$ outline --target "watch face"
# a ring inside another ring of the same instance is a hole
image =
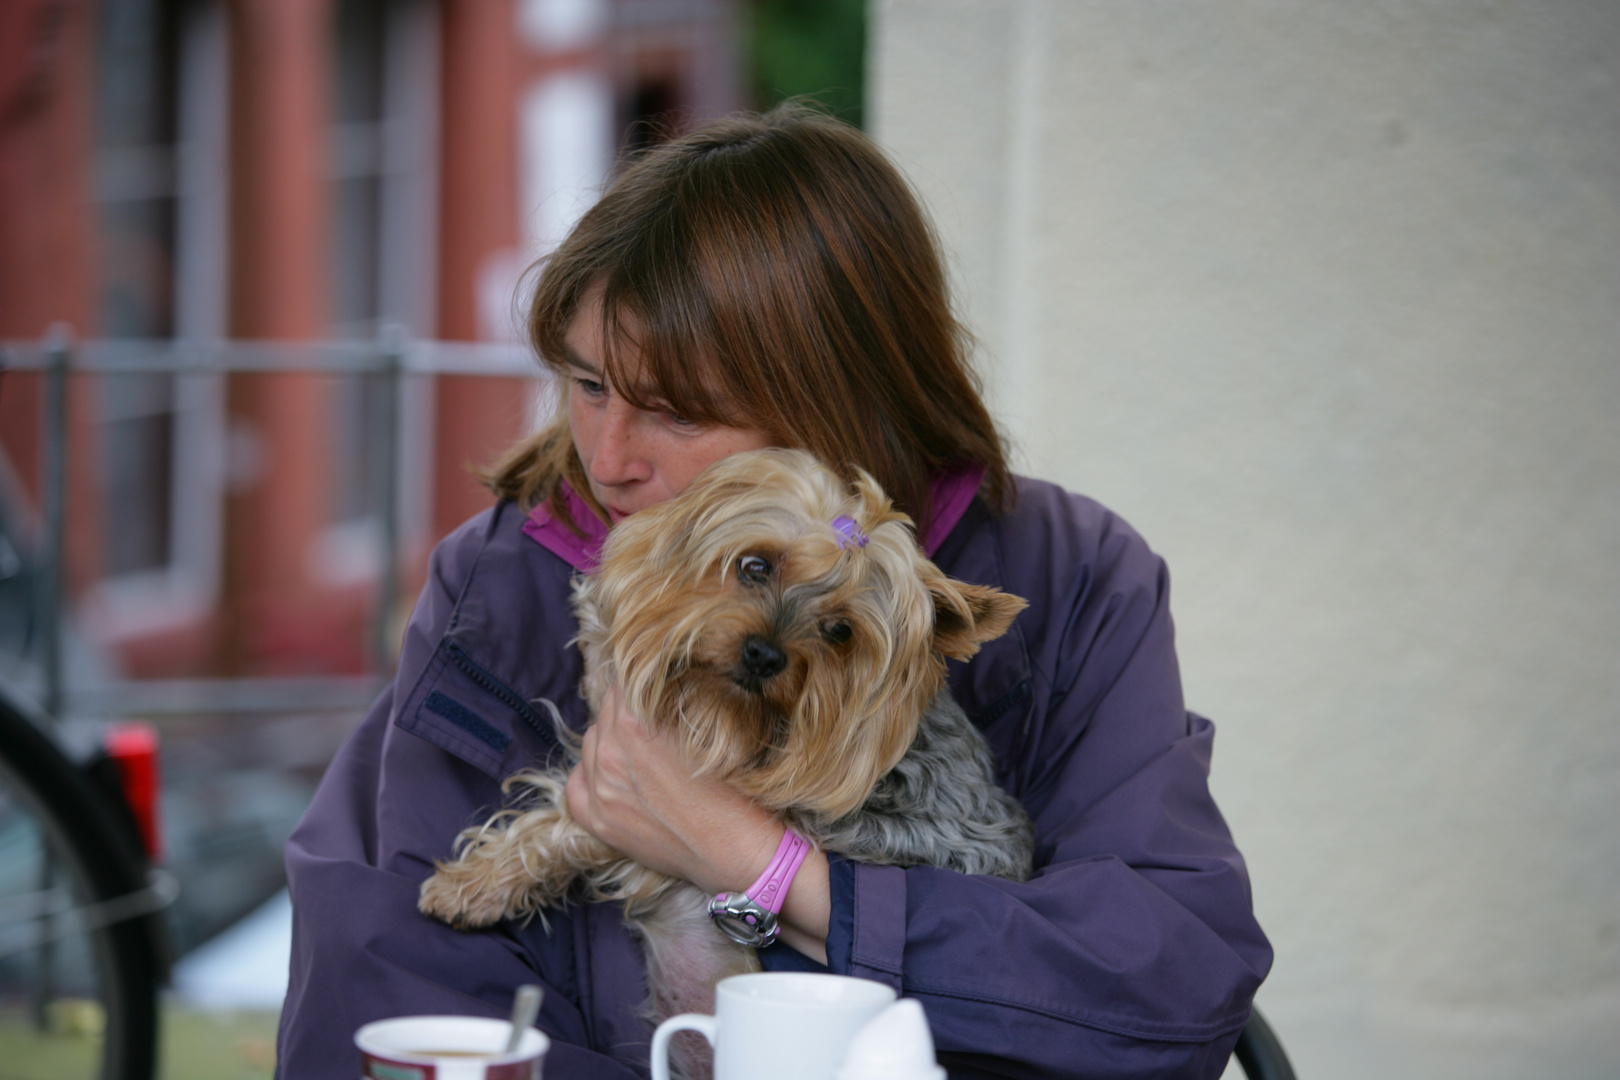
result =
[[[722,894],[710,904],[709,913],[716,926],[732,940],[744,945],[762,947],[773,943],[778,933],[777,918],[775,914],[759,906],[742,894]]]

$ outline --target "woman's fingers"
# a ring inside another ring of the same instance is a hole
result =
[[[598,838],[642,864],[685,879],[711,891],[743,888],[761,871],[781,838],[782,826],[769,813],[714,776],[697,776],[674,739],[654,731],[626,708],[617,686],[604,693],[596,719],[586,734],[580,762],[568,779],[565,795],[572,816]]]
[[[617,685],[605,692],[596,719],[585,734],[580,761],[567,780],[565,795],[572,816],[601,840],[643,865],[691,882],[708,892],[733,891],[748,887],[769,862],[784,832],[776,817],[713,776],[696,776],[674,739],[655,732],[626,708]],[[830,910],[825,856],[818,851],[807,860],[786,899],[783,939],[808,956],[825,962],[824,945]]]
[[[571,816],[601,840],[601,826],[596,817],[591,780],[594,770],[596,740],[593,728],[587,732],[582,743],[580,760],[570,773],[565,785],[565,799]]]

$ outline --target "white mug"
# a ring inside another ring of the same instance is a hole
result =
[[[700,1031],[714,1048],[714,1080],[832,1080],[854,1035],[864,1024],[896,999],[894,990],[877,982],[827,974],[779,972],[738,975],[721,980],[716,987],[716,1015],[685,1013],[664,1021],[656,1030],[651,1048],[652,1080],[671,1080],[668,1057],[670,1037],[679,1030]]]
[[[360,1052],[362,1080],[540,1080],[542,1061],[550,1043],[546,1036],[533,1028],[525,1030],[514,1053],[503,1052],[512,1028],[507,1020],[461,1016],[411,1016],[378,1021],[364,1025],[356,1032],[354,1041]]]

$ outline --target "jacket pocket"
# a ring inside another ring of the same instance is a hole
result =
[[[498,780],[519,768],[543,766],[563,758],[551,715],[544,705],[530,702],[468,652],[464,646],[447,636],[440,644],[423,675],[396,715],[395,724],[452,754]]]

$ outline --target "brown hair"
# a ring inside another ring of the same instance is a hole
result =
[[[987,470],[981,493],[998,509],[1012,496],[1005,452],[966,357],[969,338],[952,315],[937,241],[919,203],[898,171],[864,133],[792,102],[768,113],[734,115],[644,152],[630,164],[560,246],[541,265],[528,320],[529,337],[544,363],[563,376],[569,359],[563,339],[589,291],[601,288],[605,376],[617,392],[639,407],[667,409],[694,421],[759,428],[783,445],[804,448],[850,478],[853,465],[867,470],[925,533],[931,513],[929,472],[974,463]],[[562,409],[553,425],[515,445],[485,477],[493,491],[529,507],[545,499],[568,522],[557,480],[564,478],[597,512]],[[628,345],[639,368],[623,379],[623,351]],[[623,332],[626,320],[636,324],[633,340]]]

